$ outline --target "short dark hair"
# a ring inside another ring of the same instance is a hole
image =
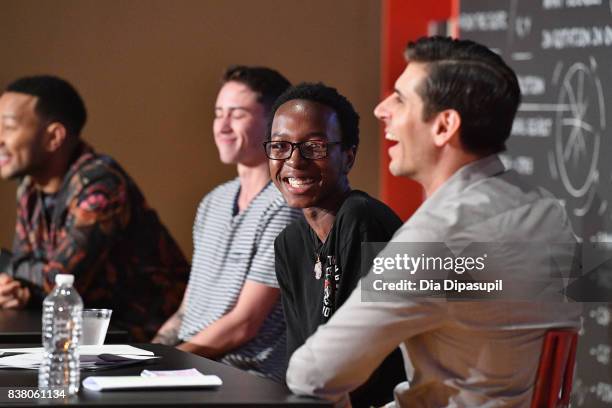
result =
[[[227,68],[222,77],[222,84],[232,81],[238,82],[248,86],[254,92],[258,94],[258,101],[269,111],[275,100],[287,89],[292,85],[282,74],[273,69],[265,67],[255,66],[234,65]]]
[[[43,120],[51,122],[58,122],[64,125],[69,135],[75,136],[79,136],[81,131],[87,120],[87,114],[84,102],[79,94],[73,86],[65,80],[54,76],[46,75],[39,75],[20,78],[11,83],[6,87],[5,92],[13,92],[27,94],[37,97],[38,99],[35,109],[36,114]]]
[[[276,112],[280,106],[289,101],[298,99],[316,102],[331,108],[337,115],[340,126],[343,148],[358,147],[359,143],[359,116],[350,102],[347,98],[339,93],[336,88],[330,87],[320,83],[302,83],[290,88],[278,98],[272,108],[268,128],[268,140],[271,136],[271,129],[272,121]]]
[[[414,42],[409,42],[405,52],[405,57],[408,62],[418,62],[427,64],[428,76],[418,87],[417,91],[424,102],[423,119],[428,120],[435,114],[445,109],[454,109],[461,115],[461,142],[466,150],[479,154],[490,154],[505,150],[505,143],[510,135],[514,118],[521,100],[520,89],[516,75],[501,57],[486,47],[473,41],[453,39],[449,37],[434,36],[421,38]]]

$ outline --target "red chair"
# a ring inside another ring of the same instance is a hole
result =
[[[577,331],[570,329],[556,329],[547,331],[544,341],[536,378],[531,408],[560,408],[569,406],[574,371],[577,341]]]

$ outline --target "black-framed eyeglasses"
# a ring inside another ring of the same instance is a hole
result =
[[[299,142],[295,143],[287,141],[267,141],[263,143],[264,149],[268,158],[274,160],[284,160],[290,158],[295,148],[299,148],[298,149],[302,158],[314,160],[326,158],[328,154],[328,146],[333,145],[341,144],[341,142],[309,141]]]

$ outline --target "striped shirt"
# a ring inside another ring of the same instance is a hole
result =
[[[244,211],[238,213],[235,208],[240,190],[240,182],[237,178],[217,187],[204,198],[198,208],[193,230],[194,247],[193,262],[187,290],[187,306],[179,333],[179,339],[186,341],[232,310],[235,305],[246,280],[277,288],[274,263],[274,239],[290,223],[301,215],[300,211],[289,208],[280,193],[271,182],[265,186]],[[285,343],[286,330],[282,308],[279,301],[265,320],[256,337],[225,355],[221,361],[245,370],[256,372],[279,381],[283,381],[286,368]]]

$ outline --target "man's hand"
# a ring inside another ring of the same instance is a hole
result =
[[[175,347],[178,349],[187,352],[194,353],[198,354],[197,353],[200,349],[201,348],[197,345],[189,342],[185,342]]]
[[[151,342],[170,346],[174,346],[181,342],[178,336],[183,319],[186,307],[186,297],[184,296],[179,308],[162,326],[158,331],[156,335]]]
[[[22,285],[20,281],[15,280],[6,273],[0,273],[0,308],[5,309],[13,308],[14,309],[25,307],[29,301],[31,296],[29,288]]]

